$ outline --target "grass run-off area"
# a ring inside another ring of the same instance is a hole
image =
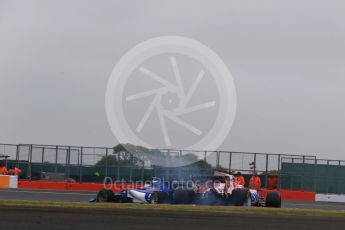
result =
[[[7,200],[0,200],[0,208],[11,207],[38,208],[63,208],[86,209],[95,209],[122,210],[145,210],[148,212],[151,210],[173,212],[194,212],[207,213],[238,214],[261,215],[286,216],[313,216],[336,217],[345,217],[345,211],[337,211],[314,209],[281,208],[247,207],[218,206],[207,206],[185,205],[178,205],[160,204],[156,205],[144,204],[135,204],[113,203],[95,203],[61,202],[41,201]]]

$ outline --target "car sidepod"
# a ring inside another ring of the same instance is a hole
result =
[[[152,193],[151,191],[143,190],[132,189],[128,189],[127,192],[127,197],[132,198],[132,202],[135,203],[150,203],[152,202],[151,195],[152,197]]]

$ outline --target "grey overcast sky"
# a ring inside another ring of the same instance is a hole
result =
[[[345,2],[341,0],[277,0],[199,1],[173,0],[169,1],[129,0],[118,1],[34,0],[0,0],[0,143],[25,143],[103,146],[111,146],[117,143],[107,122],[104,103],[107,82],[114,66],[125,52],[140,42],[153,37],[167,35],[178,35],[195,39],[212,48],[224,61],[231,71],[236,85],[238,100],[236,118],[231,131],[220,149],[224,150],[308,154],[317,155],[322,158],[345,159]]]

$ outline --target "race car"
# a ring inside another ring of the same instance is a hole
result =
[[[150,184],[146,184],[143,188],[137,189],[125,189],[118,193],[113,193],[113,191],[108,189],[103,189],[99,191],[96,198],[91,201],[99,202],[110,202],[133,203],[146,203],[155,204],[159,203],[182,204],[215,205],[252,206],[281,207],[281,199],[278,191],[268,191],[266,197],[260,196],[260,192],[254,189],[245,188],[242,186],[236,184],[234,176],[226,173],[216,171],[211,178],[204,178],[204,180],[194,179],[187,182],[181,182],[175,181],[170,185],[159,178],[153,178]]]

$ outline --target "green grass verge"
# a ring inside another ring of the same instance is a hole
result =
[[[67,202],[34,201],[20,200],[0,200],[0,209],[6,207],[48,208],[72,208],[95,209],[137,210],[156,210],[160,211],[193,212],[208,213],[239,214],[259,215],[282,216],[307,216],[340,217],[345,217],[345,211],[332,211],[316,209],[304,209],[282,208],[281,209],[273,208],[252,207],[250,208],[242,207],[220,206],[212,206],[178,205],[168,205],[162,204],[158,205],[140,204],[103,203],[89,203]]]

